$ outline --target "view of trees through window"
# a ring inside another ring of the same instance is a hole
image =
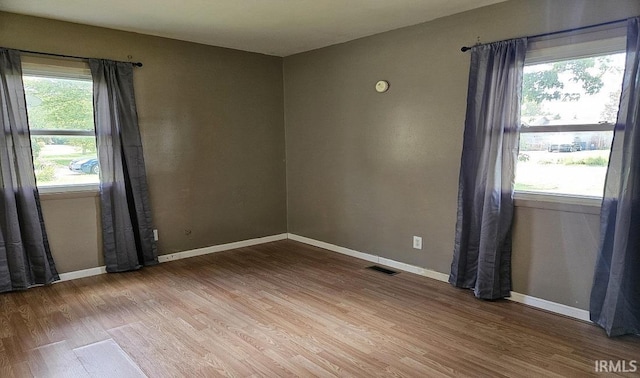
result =
[[[602,196],[610,149],[620,96],[624,66],[624,53],[561,61],[526,66],[524,71],[521,116],[522,124],[515,190],[591,196]]]
[[[93,117],[92,82],[88,80],[31,76],[25,75],[23,79],[26,98],[36,179],[39,186],[90,184],[99,183]]]

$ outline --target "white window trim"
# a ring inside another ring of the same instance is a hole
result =
[[[39,194],[46,199],[46,198],[51,197],[58,197],[64,194],[70,194],[72,198],[89,197],[96,196],[99,192],[99,184],[78,184],[74,185],[61,185],[39,186],[38,189]]]
[[[546,210],[569,212],[575,213],[599,215],[602,202],[602,197],[571,195],[550,193],[534,192],[518,191],[514,193],[514,207],[541,209]]]

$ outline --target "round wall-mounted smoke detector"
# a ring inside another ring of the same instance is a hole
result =
[[[388,81],[382,80],[381,80],[376,83],[375,88],[377,92],[382,93],[386,92],[389,88],[389,84]]]

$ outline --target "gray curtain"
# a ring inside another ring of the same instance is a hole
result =
[[[627,49],[626,62],[621,99],[606,179],[604,194],[601,210],[601,236],[599,254],[597,259],[590,303],[590,319],[603,327],[609,336],[616,336],[626,334],[640,334],[640,94],[640,17],[628,20]]]
[[[94,112],[100,172],[100,193],[103,248],[107,272],[118,272],[132,270],[157,263],[157,250],[153,236],[152,217],[149,199],[141,139],[139,131],[133,86],[133,68],[130,63],[91,59],[90,64],[94,86]]]
[[[464,137],[459,182],[457,219],[453,260],[449,282],[457,287],[474,289],[475,296],[482,299],[495,299],[509,296],[511,288],[511,230],[513,210],[514,173],[517,159],[520,122],[520,106],[524,63],[527,39],[516,39],[472,47]]]
[[[0,138],[0,292],[24,289],[37,284],[48,284],[59,279],[50,251],[41,211],[38,192],[35,179],[21,67],[20,54],[14,50],[0,49],[0,125],[3,129]]]

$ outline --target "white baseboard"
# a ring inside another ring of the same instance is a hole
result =
[[[288,239],[315,246],[321,248],[336,252],[361,259],[373,262],[378,262],[379,258],[376,256],[370,254],[357,251],[327,243],[301,236],[289,233],[288,235]]]
[[[512,291],[509,300],[527,305],[555,313],[578,319],[589,322],[591,322],[589,314],[589,311],[546,300],[539,298],[526,295]]]
[[[288,238],[288,234],[284,233],[275,235],[240,241],[207,247],[158,256],[159,263],[203,255],[213,253],[234,249],[262,244],[280,240],[284,240]],[[101,266],[99,267],[91,268],[82,270],[59,274],[60,280],[55,282],[61,282],[81,278],[99,275],[106,273],[106,266]]]
[[[339,253],[362,259],[368,261],[377,263],[408,272],[413,273],[444,282],[448,282],[449,275],[444,273],[419,267],[374,255],[357,251],[309,238],[289,233],[287,238],[300,242]],[[586,321],[590,321],[588,311],[572,307],[562,304],[526,295],[512,291],[509,300],[527,305],[544,310],[574,318]]]
[[[448,278],[448,275],[435,271],[422,268],[408,264],[366,253],[357,251],[309,238],[289,233],[288,235],[288,239],[311,245],[368,261],[381,264],[434,279],[447,282]]]
[[[59,273],[60,280],[55,282],[59,282],[72,280],[87,277],[94,276],[106,273],[106,266],[102,266],[98,267],[81,270],[65,273]]]
[[[235,242],[201,248],[158,256],[158,261],[161,263],[169,261],[204,255],[234,249],[246,247],[287,239],[288,234],[284,233],[281,234],[246,240]]]
[[[389,259],[380,257],[378,263],[401,270],[413,273],[427,277],[433,279],[444,282],[448,282],[449,275],[436,271],[419,267]]]

